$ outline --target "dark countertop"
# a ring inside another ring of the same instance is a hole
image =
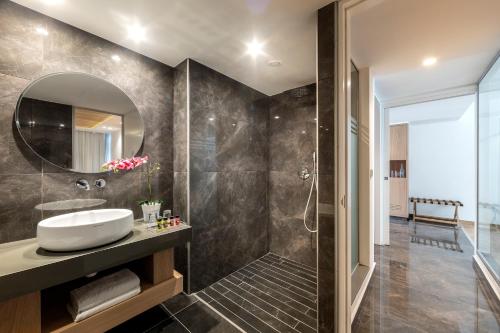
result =
[[[86,275],[116,266],[145,257],[153,253],[189,242],[192,236],[192,231],[190,226],[183,224],[158,233],[155,229],[147,229],[143,223],[135,223],[133,231],[123,239],[108,245],[88,250],[73,252],[50,252],[39,248],[36,238],[0,244],[0,301],[47,288],[82,277]]]

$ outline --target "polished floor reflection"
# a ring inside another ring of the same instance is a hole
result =
[[[473,247],[461,230],[459,237],[459,243],[464,252],[459,252],[434,244],[410,243],[409,226],[405,221],[393,220],[391,224],[391,245],[384,247],[376,246],[375,251],[377,266],[361,306],[352,326],[352,332],[500,332],[500,306],[473,267]],[[440,233],[437,237],[453,237],[452,232],[419,225],[419,230],[429,234]]]

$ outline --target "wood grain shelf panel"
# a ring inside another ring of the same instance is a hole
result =
[[[75,323],[65,308],[65,303],[59,302],[53,305],[53,309],[47,312],[46,317],[42,318],[42,333],[73,333],[104,332],[136,316],[149,309],[182,292],[183,288],[183,276],[174,270],[173,277],[157,284],[145,283],[141,285],[142,289],[141,293],[127,300],[100,312],[82,321]]]

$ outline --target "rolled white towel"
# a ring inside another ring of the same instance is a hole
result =
[[[140,281],[136,274],[127,269],[123,269],[115,273],[105,276],[79,288],[75,289],[70,292],[70,301],[68,305],[68,309],[75,321],[80,321],[96,313],[136,295],[140,292]]]

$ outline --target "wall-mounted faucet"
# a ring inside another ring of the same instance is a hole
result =
[[[77,188],[82,189],[88,191],[90,190],[90,186],[89,182],[85,179],[79,179],[75,182],[75,186],[76,184]],[[106,181],[103,179],[99,179],[94,182],[94,186],[98,189],[104,189],[106,185]]]
[[[87,191],[90,190],[90,186],[89,182],[85,179],[78,179],[75,184],[77,188],[82,189]]]

